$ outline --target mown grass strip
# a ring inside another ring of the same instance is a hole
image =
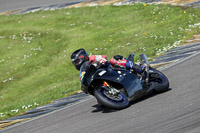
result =
[[[106,54],[109,58],[116,54],[120,54],[126,56],[130,53],[135,53],[137,62],[139,53],[145,53],[151,58],[163,53],[163,52],[175,47],[191,37],[195,34],[200,32],[199,28],[200,22],[200,12],[196,9],[183,9],[180,7],[174,7],[167,5],[148,5],[138,4],[123,6],[104,6],[88,7],[65,9],[53,11],[42,11],[34,13],[8,16],[1,15],[0,18],[0,90],[0,118],[1,120],[24,112],[29,109],[49,103],[55,99],[62,98],[75,93],[76,91],[80,89],[79,74],[72,65],[70,60],[70,56],[73,51],[79,48],[85,48],[91,54]]]

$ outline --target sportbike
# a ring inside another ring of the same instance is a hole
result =
[[[139,56],[140,60],[140,64],[145,67],[144,72],[140,73],[135,73],[130,70],[115,68],[114,68],[110,66],[105,68],[103,67],[95,67],[92,63],[88,61],[83,64],[80,69],[81,75],[80,73],[81,83],[81,88],[85,93],[93,95],[101,105],[114,109],[122,109],[128,107],[130,102],[138,99],[142,97],[151,93],[152,91],[161,92],[167,91],[169,88],[169,82],[166,76],[161,72],[151,67],[145,54],[142,54]]]

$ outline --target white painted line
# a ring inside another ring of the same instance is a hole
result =
[[[160,71],[164,70],[179,64],[185,61],[198,55],[199,53],[200,55],[200,51],[196,53],[185,58],[174,63],[173,63],[170,65],[160,69]]]
[[[4,131],[18,126],[32,121],[38,119],[49,115],[57,112],[71,107],[82,103],[90,100],[94,98],[93,96],[88,96],[88,98],[80,101],[71,105],[58,109],[46,114],[33,118],[32,118],[29,120],[27,120],[23,122],[18,123],[12,126],[10,126],[2,130],[0,130],[0,132],[3,132]]]

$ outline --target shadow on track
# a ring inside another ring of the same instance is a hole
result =
[[[93,107],[96,109],[91,112],[94,113],[101,112],[104,113],[110,113],[119,111],[121,110],[110,109],[102,105],[96,104],[91,107]],[[138,99],[139,100],[137,100],[130,102],[130,103],[129,107],[133,105],[148,99],[149,98],[150,98],[157,95],[164,93],[165,93],[172,90],[172,88],[168,88],[170,89],[166,91],[161,93],[155,92],[150,93],[150,94]]]

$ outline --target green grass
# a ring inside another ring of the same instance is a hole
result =
[[[128,6],[104,6],[75,8],[52,11],[42,11],[34,13],[17,15],[4,16],[0,16],[0,104],[0,119],[2,120],[7,118],[24,112],[29,109],[49,103],[55,99],[62,98],[75,93],[80,89],[79,77],[79,73],[73,66],[70,60],[70,56],[73,51],[80,48],[85,48],[90,54],[107,54],[109,59],[116,54],[120,54],[126,56],[130,53],[135,52],[137,61],[139,53],[145,53],[152,58],[166,50],[174,47],[177,41],[182,40],[181,43],[195,34],[200,32],[199,26],[192,27],[188,26],[200,23],[200,12],[196,9],[183,9],[179,7],[174,7],[167,5],[150,5],[136,4]],[[16,112],[11,110],[19,110]]]

